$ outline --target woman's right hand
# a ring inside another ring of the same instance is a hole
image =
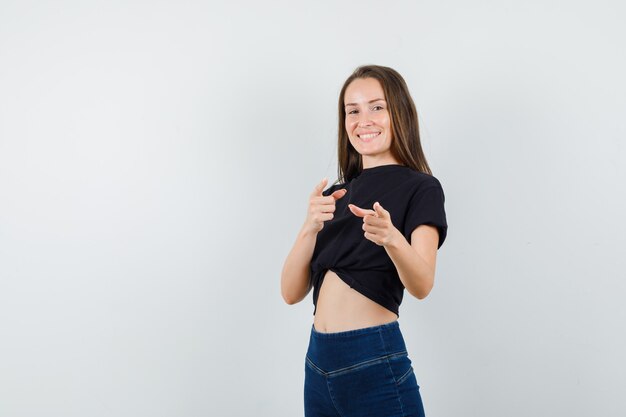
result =
[[[328,181],[325,177],[320,183],[316,185],[310,196],[307,216],[304,227],[315,233],[317,233],[323,229],[324,221],[330,220],[334,217],[335,205],[335,201],[341,198],[347,193],[347,189],[338,189],[328,196],[324,196],[322,193]]]

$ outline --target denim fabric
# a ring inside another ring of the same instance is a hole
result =
[[[424,411],[418,383],[406,349],[405,343],[397,320],[383,325],[340,332],[326,333],[318,332],[312,324],[310,338],[305,360],[304,405],[305,417],[398,417],[417,416],[424,417]]]

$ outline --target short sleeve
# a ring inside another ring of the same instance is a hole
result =
[[[409,243],[411,243],[411,235],[415,228],[422,224],[427,224],[437,227],[439,234],[438,250],[442,246],[447,234],[447,223],[445,209],[444,205],[445,201],[445,195],[440,184],[437,180],[425,187],[419,187],[411,197],[408,206],[403,233]]]

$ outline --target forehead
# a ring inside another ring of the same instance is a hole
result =
[[[379,98],[381,99],[385,99],[384,92],[382,86],[378,80],[373,78],[357,78],[350,83],[346,89],[344,96],[344,103],[366,103],[371,100]]]

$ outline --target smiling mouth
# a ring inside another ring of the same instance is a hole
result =
[[[360,139],[365,140],[373,139],[374,138],[380,135],[381,132],[376,132],[378,133],[372,133],[360,135],[357,135]]]

